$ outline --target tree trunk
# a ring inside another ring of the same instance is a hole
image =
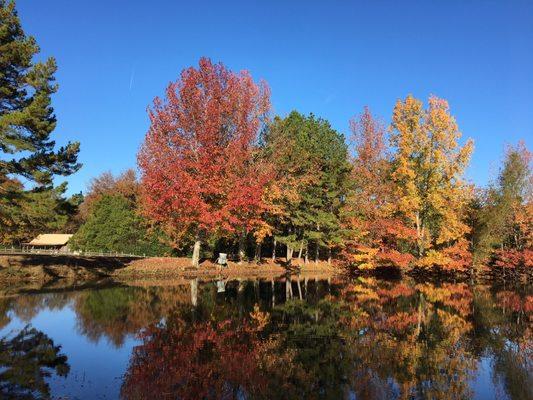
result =
[[[305,253],[305,261],[304,259],[305,264],[308,264],[309,262],[309,248],[308,244],[306,244]]]
[[[419,336],[421,332],[421,328],[423,321],[422,322],[423,306],[424,298],[421,292],[419,296],[418,313],[417,320],[416,337],[420,337]]]
[[[305,242],[301,241],[299,250],[298,259],[300,262],[301,260],[303,251],[304,243]]]
[[[328,265],[331,265],[332,257],[332,253],[331,248],[328,248],[328,261],[327,259]]]
[[[256,243],[255,256],[255,261],[258,263],[262,262],[261,261],[261,251],[262,247],[261,243]]]
[[[242,264],[246,257],[246,233],[244,229],[240,234],[239,236],[238,251],[239,264]]]
[[[286,288],[286,301],[292,298],[292,285],[289,278],[286,278],[285,284]]]
[[[244,295],[245,283],[241,280],[239,279],[238,283],[237,296],[239,307],[239,317],[242,318],[245,313],[244,306]]]
[[[272,257],[272,261],[275,262],[276,258],[276,251],[277,241],[274,237],[273,246]]]
[[[415,222],[416,226],[417,238],[418,256],[421,257],[424,251],[423,238],[422,239],[423,231],[423,226],[421,221],[419,212],[417,211],[415,215]]]
[[[293,251],[293,249],[288,244],[287,247],[286,260],[289,265],[292,259]]]
[[[200,255],[201,245],[201,241],[199,236],[197,236],[194,245],[193,249],[192,262],[192,266],[196,268],[200,267],[199,266]]]
[[[318,264],[319,260],[319,246],[317,242],[315,252],[315,263]]]

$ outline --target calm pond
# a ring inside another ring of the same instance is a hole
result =
[[[351,281],[293,277],[289,279],[166,283],[156,286],[112,286],[86,290],[33,293],[0,298],[0,398],[135,399],[233,399],[466,399],[533,399],[533,343],[532,332],[533,294],[530,286],[517,288],[444,282],[437,284],[358,278]]]

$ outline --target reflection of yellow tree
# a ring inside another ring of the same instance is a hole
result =
[[[12,320],[8,317],[8,312],[12,312],[17,317],[28,324],[39,312],[45,309],[54,310],[59,310],[66,306],[72,297],[72,293],[49,293],[45,294],[32,294],[6,298],[0,298],[0,329]]]
[[[465,285],[446,285],[439,287],[429,284],[416,286],[416,290],[405,284],[379,284],[374,279],[358,280],[358,282],[345,290],[344,297],[352,303],[352,308],[359,311],[362,318],[352,320],[352,329],[365,333],[353,341],[353,350],[361,362],[355,374],[353,384],[360,398],[379,392],[389,393],[392,389],[386,381],[392,377],[399,387],[401,398],[410,398],[414,396],[425,398],[469,398],[469,389],[468,382],[475,367],[474,357],[466,350],[465,340],[471,326],[466,319],[472,296]],[[367,384],[365,388],[358,384],[362,378]],[[370,388],[368,384],[381,386]]]
[[[52,293],[47,294],[25,295],[16,297],[13,302],[11,308],[17,317],[26,322],[30,322],[39,312],[45,309],[55,310],[53,309],[61,309],[69,302],[69,296],[67,295]]]

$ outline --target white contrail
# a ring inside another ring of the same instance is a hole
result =
[[[129,91],[131,92],[134,82],[135,68],[133,68],[131,74],[130,78]]]

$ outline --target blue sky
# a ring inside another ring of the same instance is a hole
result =
[[[531,149],[533,135],[533,1],[287,1],[232,1],[112,0],[75,1],[67,0],[18,0],[17,5],[25,31],[36,37],[44,56],[56,56],[59,68],[57,78],[60,88],[53,100],[59,124],[54,136],[60,144],[72,139],[80,141],[82,170],[68,179],[71,193],[83,190],[90,179],[108,169],[116,173],[135,165],[137,151],[148,127],[146,108],[185,67],[196,65],[200,56],[207,56],[235,70],[248,69],[255,79],[264,78],[271,87],[273,112],[283,115],[294,109],[306,113],[311,112],[330,121],[339,132],[348,133],[348,120],[367,105],[388,124],[394,102],[410,93],[425,100],[431,93],[447,99],[465,137],[473,137],[476,147],[467,177],[477,184],[484,184],[496,174],[504,147],[524,138]]]

